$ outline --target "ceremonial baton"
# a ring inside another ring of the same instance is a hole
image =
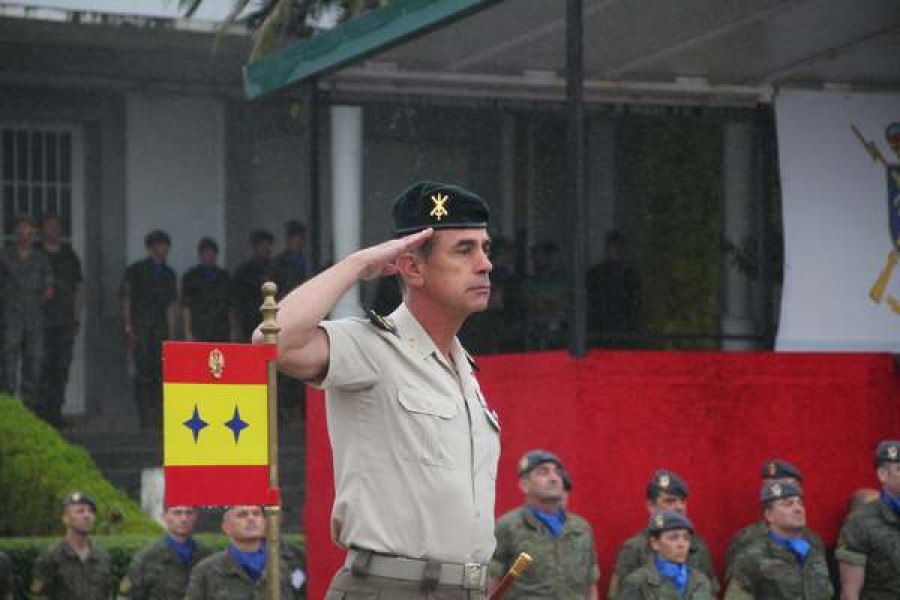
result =
[[[515,579],[519,577],[529,566],[533,559],[529,554],[523,552],[519,554],[516,560],[504,576],[495,590],[489,596],[488,600],[500,600],[507,589],[511,586]]]

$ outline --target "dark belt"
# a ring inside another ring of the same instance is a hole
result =
[[[448,563],[380,554],[367,551],[352,549],[347,554],[345,565],[354,575],[361,576],[371,575],[380,577],[417,582],[426,582],[430,580],[437,585],[460,587],[467,590],[484,590],[487,582],[487,565],[479,563]]]

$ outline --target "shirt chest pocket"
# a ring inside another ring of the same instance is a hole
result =
[[[416,462],[430,466],[450,469],[454,468],[459,457],[454,455],[454,442],[460,441],[453,437],[459,435],[454,428],[459,409],[457,405],[449,400],[438,398],[416,391],[400,390],[398,394],[399,411],[397,417],[397,435],[394,440],[398,455],[404,460]]]

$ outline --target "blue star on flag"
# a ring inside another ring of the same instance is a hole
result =
[[[185,420],[183,424],[191,430],[194,438],[195,444],[198,443],[199,434],[201,430],[208,426],[207,422],[201,419],[196,403],[195,405],[193,415],[189,420]]]
[[[234,417],[225,423],[225,426],[232,430],[236,444],[239,440],[241,431],[249,427],[249,424],[241,419],[238,406],[235,406]]]

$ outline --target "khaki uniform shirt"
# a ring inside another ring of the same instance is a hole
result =
[[[739,554],[752,544],[760,540],[764,540],[768,539],[768,525],[762,520],[742,528],[734,537],[728,547],[726,557],[726,564],[725,581],[731,580],[733,572],[734,562]],[[819,551],[824,554],[826,550],[823,541],[817,534],[808,528],[804,528],[802,535],[807,540]]]
[[[660,575],[653,561],[649,559],[647,564],[627,576],[622,583],[617,598],[621,600],[711,600],[715,598],[712,588],[712,584],[708,577],[695,569],[688,567],[688,583],[683,597],[679,592],[675,585],[668,579]]]
[[[40,555],[35,564],[31,584],[29,588],[29,597],[33,599],[70,600],[98,600],[110,598],[111,593],[110,559],[106,552],[89,542],[89,554],[83,562],[66,541],[62,540]]]
[[[649,535],[646,529],[626,541],[618,553],[614,573],[619,585],[631,573],[647,564],[652,555],[649,545]],[[690,552],[687,563],[691,569],[703,573],[710,580],[714,595],[719,592],[719,584],[714,572],[713,561],[707,545],[701,537],[695,534],[691,540]],[[618,599],[616,582],[611,582],[609,594],[610,599]]]
[[[571,600],[589,597],[590,587],[598,582],[600,571],[597,562],[592,528],[584,519],[568,511],[563,528],[559,536],[554,538],[546,527],[524,506],[507,513],[498,520],[496,532],[497,547],[489,567],[489,575],[498,581],[502,579],[521,552],[527,552],[534,560],[527,570],[518,577],[504,595],[505,600],[546,599],[565,598]]]
[[[124,578],[120,581],[118,599],[123,600],[180,600],[184,597],[191,569],[203,559],[210,555],[212,551],[207,547],[195,541],[191,563],[186,566],[169,546],[166,535],[142,549],[134,555]]]
[[[841,531],[836,551],[837,561],[866,568],[864,584],[860,594],[860,600],[897,600],[900,596],[900,519],[889,507],[879,500],[862,506],[848,516]]]
[[[442,358],[430,337],[403,303],[380,328],[367,321],[352,319],[322,322],[330,342],[328,373],[318,385],[326,390],[328,428],[332,446],[336,494],[331,523],[332,538],[341,545],[412,558],[460,563],[469,562],[487,563],[493,555],[495,484],[499,454],[499,427],[495,414],[488,409],[466,352],[455,338],[452,348],[452,365]]]
[[[767,538],[758,540],[744,549],[736,558],[733,571],[733,576],[726,592],[725,600],[753,600],[760,597],[769,600],[829,600],[835,597],[825,555],[820,549],[812,545],[805,561],[801,564],[790,550]]]

